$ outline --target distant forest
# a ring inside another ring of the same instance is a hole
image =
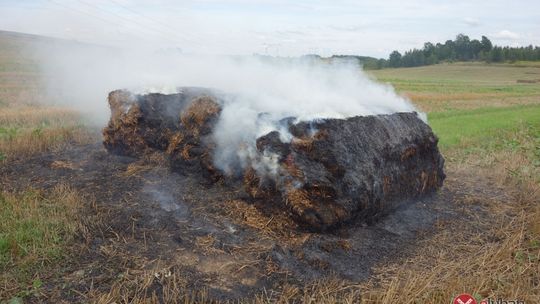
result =
[[[391,53],[388,59],[379,59],[371,57],[359,56],[335,55],[331,58],[349,58],[353,57],[362,63],[365,69],[378,69],[390,67],[394,68],[399,67],[412,67],[436,64],[442,62],[465,61],[502,62],[525,61],[535,61],[540,60],[540,47],[531,45],[524,47],[494,46],[486,36],[482,36],[480,40],[475,39],[471,40],[467,35],[462,34],[458,34],[454,40],[448,40],[444,43],[438,43],[426,42],[422,49],[414,49],[407,51],[403,54],[396,50]]]

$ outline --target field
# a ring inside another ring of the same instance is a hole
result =
[[[209,292],[203,289],[188,293],[192,286],[185,276],[193,271],[194,264],[200,263],[219,272],[231,266],[236,274],[253,268],[251,260],[213,261],[210,256],[225,256],[213,237],[197,236],[193,243],[204,258],[194,261],[183,260],[186,265],[172,264],[171,257],[182,256],[182,252],[174,247],[177,239],[187,242],[190,236],[173,234],[176,228],[162,222],[149,224],[143,221],[157,211],[150,209],[135,210],[138,203],[129,192],[124,198],[103,185],[115,183],[129,189],[148,173],[162,177],[169,173],[154,170],[151,165],[109,157],[98,151],[96,155],[105,162],[94,165],[85,164],[87,147],[97,151],[101,145],[99,131],[86,126],[80,113],[70,108],[47,105],[39,79],[39,68],[21,51],[26,44],[46,43],[32,36],[16,36],[0,33],[0,192],[0,303],[47,302],[150,303],[174,300],[183,303],[208,301]],[[540,297],[540,64],[520,62],[512,64],[446,64],[417,68],[388,69],[369,72],[380,81],[392,84],[398,93],[408,97],[420,109],[428,113],[428,120],[438,137],[446,162],[447,179],[443,195],[452,194],[452,213],[460,216],[454,219],[441,218],[431,227],[404,242],[404,250],[370,264],[369,277],[354,284],[338,278],[311,282],[289,282],[273,293],[263,290],[244,302],[355,303],[360,299],[364,303],[449,303],[456,294],[467,292],[479,299],[489,298],[518,299],[534,304]],[[264,240],[252,242],[264,247],[266,241],[282,238],[276,219],[266,218],[238,202],[239,208],[248,208],[242,215],[253,219],[249,227],[264,230]],[[123,208],[101,204],[100,200],[127,201],[129,207]],[[265,267],[268,280],[282,276],[269,262]],[[349,247],[337,236],[327,236],[324,240],[329,244]],[[292,236],[298,244],[317,237],[312,234],[300,234]],[[215,212],[210,204],[197,212]],[[197,281],[208,282],[215,277],[197,277]],[[237,214],[239,210],[227,207],[223,212]],[[253,247],[254,255],[263,253],[265,249]],[[117,167],[122,170],[120,178],[115,176]],[[87,172],[88,178],[80,179],[81,172]],[[204,195],[215,200],[210,190]],[[396,235],[382,234],[393,240]],[[371,250],[377,245],[365,245]],[[242,248],[236,248],[240,257]]]
[[[477,63],[466,64],[462,63],[457,63],[404,69],[388,69],[372,72],[379,80],[391,83],[398,91],[411,98],[421,110],[428,112],[438,112],[456,109],[469,109],[489,107],[507,107],[513,105],[520,105],[537,104],[538,96],[540,96],[540,72],[536,63],[530,65],[518,64],[506,64],[492,65]]]
[[[539,292],[538,275],[540,271],[539,225],[540,179],[540,86],[538,82],[522,84],[520,80],[540,80],[540,70],[537,63],[522,63],[491,65],[483,64],[447,64],[416,68],[390,69],[372,72],[379,80],[393,84],[398,92],[411,98],[417,107],[428,112],[429,123],[440,138],[440,145],[447,161],[446,168],[457,176],[473,174],[504,188],[509,197],[498,201],[485,202],[489,212],[499,215],[499,222],[486,223],[479,215],[476,223],[479,227],[487,224],[499,240],[485,240],[487,232],[466,234],[460,238],[444,233],[440,233],[427,242],[416,257],[410,258],[405,265],[397,265],[395,269],[381,269],[385,282],[381,291],[376,291],[376,301],[391,303],[400,297],[420,298],[419,302],[431,303],[448,301],[451,293],[467,292],[476,295],[478,299],[485,297],[509,299],[520,299],[533,303],[538,300]],[[463,253],[455,254],[456,248]]]

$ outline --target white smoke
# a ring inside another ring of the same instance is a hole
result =
[[[416,111],[410,102],[396,94],[391,86],[375,82],[366,75],[359,66],[349,62],[321,63],[305,60],[271,63],[255,59],[247,59],[240,62],[227,62],[223,67],[225,71],[231,71],[226,84],[216,78],[212,86],[235,94],[233,99],[227,100],[214,134],[218,149],[215,158],[218,167],[227,172],[246,165],[246,153],[253,157],[253,146],[241,150],[237,149],[245,143],[255,143],[256,138],[274,130],[279,130],[283,141],[290,141],[290,137],[279,121],[287,117],[294,117],[299,121],[329,118],[344,118],[361,115],[384,114]],[[261,113],[265,113],[265,119],[260,118]]]
[[[47,86],[57,102],[69,104],[92,116],[97,125],[103,125],[109,117],[106,96],[112,90],[126,88],[139,93],[154,92],[173,93],[181,86],[195,86],[212,88],[227,93],[223,110],[214,134],[217,146],[214,157],[217,167],[228,172],[245,165],[252,158],[256,138],[282,126],[275,122],[287,117],[295,117],[299,120],[309,120],[323,118],[345,118],[353,116],[417,111],[409,101],[395,93],[391,86],[377,82],[364,73],[356,63],[340,61],[331,63],[305,59],[271,59],[263,57],[196,56],[177,53],[103,48],[78,45],[68,47],[48,44],[37,52],[39,62],[46,77]],[[288,133],[281,130],[282,136],[286,137]]]

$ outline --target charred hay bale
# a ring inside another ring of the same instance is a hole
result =
[[[183,127],[197,137],[201,135],[206,135],[210,134],[221,112],[221,106],[217,103],[215,99],[209,96],[202,96],[193,100],[189,106],[183,111],[180,117]]]
[[[169,156],[171,168],[181,171],[186,171],[200,173],[214,181],[216,181],[222,177],[219,170],[215,168],[212,157],[215,145],[211,137],[211,133],[221,113],[222,108],[216,99],[210,96],[201,96],[195,98],[191,102],[180,114],[181,125],[179,130],[172,136],[166,151]]]
[[[275,181],[267,176],[268,175],[258,173],[254,168],[249,167],[244,171],[243,178],[244,189],[253,199],[269,199],[280,195],[277,191]]]
[[[201,172],[205,175],[215,179],[218,174],[218,170],[214,168],[211,155],[214,148],[214,144],[209,136],[221,112],[221,107],[216,97],[212,96],[210,90],[195,88],[182,88],[178,94],[164,94],[154,93],[142,95],[136,95],[124,90],[118,90],[110,93],[108,99],[111,110],[111,117],[108,124],[103,131],[104,139],[103,143],[106,149],[113,153],[124,155],[137,156],[146,154],[150,151],[163,151],[168,157],[171,167],[179,171]]]
[[[118,90],[110,93],[108,99],[111,110],[111,117],[108,124],[103,131],[104,139],[103,143],[108,150],[117,154],[136,156],[143,154],[149,149],[163,150],[168,146],[170,137],[180,126],[178,119],[179,113],[186,105],[189,101],[183,93],[166,95],[156,93],[144,95],[136,95],[124,90]]]
[[[367,221],[387,212],[401,203],[432,192],[441,187],[445,176],[443,171],[444,161],[437,147],[438,140],[428,125],[419,119],[415,113],[398,113],[394,114],[303,122],[289,126],[289,131],[296,137],[289,143],[278,142],[279,135],[273,132],[257,139],[257,147],[261,154],[265,151],[278,154],[280,170],[274,178],[283,202],[287,204],[300,222],[315,230],[322,230],[330,228],[359,216]]]
[[[121,90],[110,92],[108,100],[111,111],[111,117],[108,125],[104,128],[103,133],[104,138],[103,143],[106,149],[117,154],[126,155],[136,155],[141,153],[147,148],[147,144],[141,134],[142,129],[139,124],[142,118],[143,114],[138,104],[134,95],[127,91]]]
[[[437,139],[429,126],[419,119],[415,113],[395,113],[397,114],[322,120],[296,123],[293,117],[278,121],[291,134],[281,134],[276,130],[256,139],[257,155],[250,155],[252,167],[245,168],[243,179],[246,192],[256,199],[262,199],[270,202],[281,201],[289,207],[298,222],[316,230],[324,230],[348,221],[358,216],[366,220],[371,220],[389,211],[398,204],[432,192],[441,186],[445,176],[443,170],[444,161],[437,148]],[[213,183],[223,178],[222,172],[214,167],[213,158],[215,143],[212,133],[222,111],[222,103],[215,95],[200,89],[187,88],[176,94],[157,94],[135,95],[125,91],[114,91],[109,94],[109,104],[111,108],[111,119],[103,131],[105,147],[113,153],[136,156],[156,151],[164,152],[171,168],[177,171],[204,176]],[[290,138],[292,134],[292,140],[283,143],[282,138]],[[261,115],[261,119],[269,119],[265,115]]]

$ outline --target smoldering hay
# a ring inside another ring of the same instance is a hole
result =
[[[320,117],[303,117],[287,116],[288,112],[278,113],[267,112],[249,113],[254,119],[247,125],[238,103],[245,102],[246,97],[216,90],[192,87],[183,87],[173,94],[134,94],[125,90],[112,91],[108,97],[111,113],[110,121],[103,131],[104,145],[109,152],[139,157],[157,151],[166,155],[172,169],[183,174],[197,174],[214,183],[224,179],[242,181],[245,190],[252,198],[283,206],[301,224],[312,230],[326,230],[355,219],[373,219],[398,205],[436,191],[442,185],[445,175],[443,171],[444,161],[437,147],[438,140],[428,125],[414,111],[343,117],[321,113]],[[235,113],[229,110],[237,111],[237,125],[231,123]]]

